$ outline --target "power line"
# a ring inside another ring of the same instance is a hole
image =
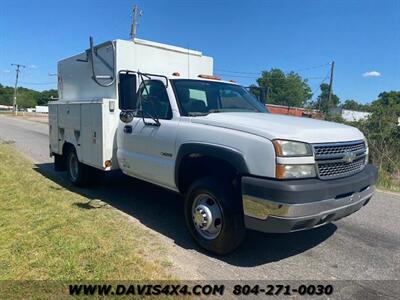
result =
[[[323,84],[329,77],[330,70],[329,72],[328,70],[328,72],[324,78],[312,92],[312,95],[314,95],[320,87],[322,83]]]
[[[227,74],[218,72],[218,73],[215,74],[228,77],[246,78],[252,79],[256,79],[261,77],[261,73],[259,76],[253,76],[237,75]],[[271,76],[267,78],[269,79],[280,80],[285,80],[288,78],[286,77],[275,77]],[[312,80],[317,79],[321,79],[325,78],[321,76],[319,77],[309,77],[304,79],[310,79]]]
[[[296,72],[304,71],[308,70],[320,68],[330,65],[330,63],[326,63],[324,64],[318,65],[304,68],[295,70],[292,71]]]
[[[228,73],[241,74],[248,74],[259,75],[263,72],[248,72],[238,71],[234,71],[230,70],[222,69],[215,68],[216,71],[224,72]]]
[[[22,84],[37,85],[44,85],[57,84],[57,82],[19,82]]]
[[[216,71],[227,73],[239,74],[256,75],[261,75],[262,73],[262,71],[258,72],[252,72],[244,71],[232,70],[215,68]],[[320,68],[330,65],[330,63],[324,63],[324,64],[307,67],[302,68],[289,71],[290,72],[298,72],[303,71]]]

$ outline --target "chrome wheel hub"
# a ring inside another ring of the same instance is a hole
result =
[[[201,205],[200,205],[196,207],[194,218],[194,221],[196,225],[197,226],[203,230],[207,230],[211,226],[212,222],[212,215],[210,210],[207,206]]]
[[[207,239],[215,239],[220,233],[223,225],[222,218],[222,213],[219,204],[209,195],[205,194],[201,194],[196,197],[193,203],[192,210],[192,216],[193,222],[198,233],[203,237]]]

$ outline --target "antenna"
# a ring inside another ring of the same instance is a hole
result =
[[[132,15],[132,20],[130,36],[130,37],[133,42],[136,37],[137,32],[138,18],[143,15],[143,11],[137,6],[139,5],[135,5],[133,8]]]

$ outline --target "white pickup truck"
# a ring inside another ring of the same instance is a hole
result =
[[[200,52],[137,39],[133,41],[116,40],[94,46],[82,53],[58,62],[59,100],[49,104],[50,142],[50,153],[55,159],[55,170],[67,170],[72,183],[81,186],[100,179],[101,171],[120,169],[126,174],[155,184],[184,195],[187,228],[198,244],[215,254],[225,254],[235,249],[245,237],[246,228],[267,232],[283,233],[314,228],[350,215],[368,203],[372,197],[377,176],[376,168],[368,163],[368,144],[359,129],[335,123],[305,118],[273,115],[243,87],[232,82],[224,81],[212,75],[213,61]]]

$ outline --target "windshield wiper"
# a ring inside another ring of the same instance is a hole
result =
[[[188,115],[191,116],[205,116],[211,113],[218,113],[222,112],[222,110],[216,109],[212,109],[207,112],[189,112]]]
[[[204,113],[198,112],[189,112],[188,115],[191,116],[205,116],[209,114],[208,112]]]

